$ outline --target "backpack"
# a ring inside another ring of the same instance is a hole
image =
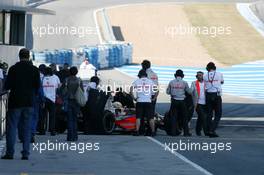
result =
[[[86,103],[86,100],[84,92],[81,88],[80,86],[81,82],[81,80],[79,80],[78,87],[75,94],[75,99],[78,104],[82,107],[84,107]]]

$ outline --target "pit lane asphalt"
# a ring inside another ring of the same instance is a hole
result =
[[[218,152],[214,154],[205,151],[197,151],[179,152],[192,161],[196,163],[214,174],[231,174],[250,174],[259,175],[264,174],[263,168],[263,148],[264,144],[263,140],[264,136],[263,135],[264,131],[262,127],[256,127],[255,125],[263,126],[263,122],[245,122],[229,121],[228,124],[232,126],[220,126],[218,132],[222,137],[214,139],[191,137],[190,140],[200,142],[202,141],[210,143],[219,141],[232,142],[232,150],[228,152]],[[108,6],[139,2],[160,2],[160,0],[142,1],[133,0],[133,1],[110,0],[98,1],[89,1],[89,3],[79,0],[74,4],[76,8],[69,10],[73,14],[78,12],[78,1],[82,9],[87,9],[90,14],[87,20],[87,25],[94,26],[94,22],[92,18],[92,14],[94,9]],[[249,107],[246,99],[242,107],[239,99],[236,103],[232,103],[239,106],[230,106],[230,111],[235,112],[239,117],[243,115],[244,117],[263,116],[263,105],[256,104],[253,101],[253,106]],[[186,138],[176,137],[174,138],[166,136],[163,132],[159,132],[159,134],[155,139],[159,140],[162,143],[176,143],[181,139],[186,140]],[[58,45],[55,41],[51,43],[49,40],[42,40],[40,49],[45,48],[53,48]],[[59,43],[60,47],[68,46],[75,47],[83,43],[83,41],[78,41],[69,44]],[[97,37],[90,37],[89,41],[85,42],[87,44],[95,44],[99,42]],[[157,110],[161,112],[168,108],[168,103],[163,103]],[[125,81],[127,77],[120,79],[117,74],[116,80]],[[167,174],[165,168],[158,173],[161,174]],[[67,16],[61,18],[61,21],[67,22]],[[166,160],[160,160],[161,164],[166,164]],[[251,125],[249,126],[234,126],[239,124],[240,125]],[[204,1],[202,0],[198,2],[213,2],[211,1]],[[57,162],[52,164],[53,166],[58,165]],[[89,162],[86,164],[94,164],[94,162]],[[238,2],[249,2],[242,0]],[[226,109],[224,106],[224,117]],[[72,161],[77,163],[80,160]],[[225,0],[219,1],[224,2],[228,2]],[[34,166],[36,164],[32,163],[30,164]],[[50,8],[54,5],[50,4]],[[42,22],[46,20],[40,19]],[[177,165],[175,165],[175,169],[177,169]],[[55,168],[59,169],[59,165]],[[106,173],[108,169],[104,169]],[[1,162],[0,166],[4,165]],[[232,117],[231,113],[229,117]],[[223,125],[227,123],[222,123]],[[142,172],[144,172],[143,168]]]
[[[189,138],[179,137],[171,137],[166,135],[164,131],[159,131],[158,136],[154,138],[163,144],[174,143],[179,144],[180,139],[181,141],[186,143],[191,142],[196,143],[200,143],[204,142],[209,144],[222,142],[225,143],[231,143],[232,147],[232,151],[219,151],[214,154],[209,151],[179,151],[180,154],[207,170],[213,174],[218,175],[226,174],[227,175],[239,174],[246,175],[250,174],[259,175],[264,175],[264,169],[262,168],[264,161],[263,157],[264,153],[263,149],[264,143],[264,114],[263,103],[253,99],[246,99],[234,96],[225,95],[223,98],[223,116],[226,120],[222,120],[217,131],[220,136],[219,138],[196,137],[194,128],[196,119],[194,118],[191,124],[191,131],[194,136]],[[103,83],[111,83],[115,82],[118,84],[131,84],[133,78],[127,76],[127,75],[116,72],[116,70],[106,70],[98,72],[100,73]],[[160,101],[157,105],[157,112],[164,114],[169,108],[169,97],[164,94],[160,94]],[[238,117],[242,119],[233,121],[229,119],[234,119]],[[114,80],[108,77],[108,75],[113,75]]]
[[[211,153],[211,151],[177,151],[181,154],[192,161],[204,168],[213,174],[218,175],[226,174],[229,175],[237,174],[244,175],[252,174],[256,175],[260,175],[264,174],[263,164],[264,162],[263,156],[264,156],[263,148],[264,144],[264,123],[257,123],[260,125],[257,127],[250,123],[245,123],[249,126],[233,126],[237,122],[232,122],[231,126],[225,126],[223,121],[217,131],[220,136],[219,138],[198,137],[196,136],[190,138],[178,137],[173,138],[165,135],[160,135],[154,138],[163,143],[175,143],[179,144],[180,139],[184,143],[205,143],[209,144],[220,143],[230,143],[232,147],[231,151],[218,151],[215,153]]]
[[[0,174],[3,175],[17,174],[24,175],[45,175],[50,174],[63,175],[67,174],[76,175],[115,175],[119,174],[132,175],[136,174],[141,175],[149,174],[154,175],[158,175],[163,174],[172,175],[176,174],[189,175],[195,174],[200,175],[209,174],[205,170],[194,168],[193,166],[167,151],[162,147],[146,137],[122,136],[115,135],[111,136],[88,136],[80,135],[78,142],[72,143],[66,141],[66,134],[54,136],[38,136],[37,141],[34,147],[32,147],[30,159],[27,161],[21,161],[18,153],[21,148],[21,143],[16,143],[16,151],[17,153],[14,160],[0,160]],[[88,145],[92,144],[84,149],[82,145]],[[64,147],[58,145],[60,144],[66,145]],[[69,145],[76,145],[75,148],[71,146]]]
[[[221,122],[217,131],[220,136],[219,138],[213,138],[192,136],[187,138],[181,137],[171,137],[166,135],[164,131],[159,131],[154,141],[146,137],[120,136],[116,135],[110,136],[80,136],[78,143],[94,143],[99,142],[101,146],[101,151],[89,151],[84,154],[80,154],[75,151],[46,151],[41,154],[35,150],[32,153],[29,161],[23,161],[19,160],[19,152],[21,149],[21,144],[17,143],[15,160],[11,161],[0,160],[0,175],[19,174],[23,173],[28,175],[65,174],[72,174],[76,175],[83,174],[151,174],[163,175],[164,174],[211,174],[220,175],[224,174],[228,175],[239,174],[245,175],[249,174],[262,175],[264,172],[262,167],[264,162],[263,156],[264,156],[263,148],[264,144],[264,121],[232,121],[228,120]],[[175,156],[158,144],[172,144],[176,145],[182,143],[206,144],[212,147],[208,150],[193,150],[181,151],[177,152],[186,157]],[[120,81],[128,83],[133,80],[125,76],[114,70],[99,71],[103,82],[109,81],[108,74],[116,78],[112,81]],[[37,143],[45,143],[49,140],[54,143],[64,143],[66,139],[66,134],[53,137],[47,136],[37,136]],[[221,142],[225,144],[230,143],[232,149],[229,151],[223,151],[217,150],[214,154],[214,145]],[[190,164],[190,162],[206,171],[206,173],[199,170]],[[194,135],[194,119],[191,125],[191,131]],[[183,161],[187,159],[189,162]]]

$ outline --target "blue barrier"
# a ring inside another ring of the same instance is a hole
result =
[[[33,60],[40,63],[44,63],[47,62],[48,56],[49,55],[44,52],[37,52],[39,53],[34,53],[33,58]]]
[[[132,45],[128,43],[124,43],[120,44],[109,44],[93,46],[84,46],[78,49],[71,50],[71,49],[50,50],[46,50],[42,52],[33,52],[33,58],[34,62],[40,63],[44,63],[48,64],[53,63],[60,65],[67,63],[70,65],[79,66],[84,59],[88,58],[90,63],[94,65],[97,69],[108,68],[118,67],[123,65],[132,63]]]
[[[73,58],[72,60],[73,56],[73,54],[72,50],[69,50],[67,51],[68,55],[67,63],[70,65],[72,65]]]

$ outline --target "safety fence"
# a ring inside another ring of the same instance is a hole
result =
[[[85,58],[88,58],[89,62],[95,66],[98,69],[118,67],[123,65],[132,63],[132,56],[133,48],[132,44],[128,43],[119,43],[115,44],[105,44],[94,46],[84,46],[77,49],[66,49],[56,50],[50,51],[52,50],[46,50],[42,52],[32,52],[33,61],[39,64],[43,63],[45,64],[50,63],[54,63],[58,65],[63,65],[61,64],[67,63],[70,65],[79,66],[83,62]]]
[[[6,117],[8,102],[8,92],[2,92],[4,93],[0,93],[0,111],[1,109],[0,114],[0,139],[1,141],[6,131]]]

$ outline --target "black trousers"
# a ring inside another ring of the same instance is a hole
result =
[[[146,118],[148,120],[153,119],[154,115],[152,115],[153,113],[153,107],[152,103],[142,102],[137,102],[136,105],[136,118],[139,119],[144,120]]]
[[[49,115],[49,130],[51,133],[55,133],[56,129],[55,131],[55,119],[56,121],[55,114],[55,103],[50,100],[47,98],[45,98],[45,106],[43,110],[43,115],[41,115],[39,121],[39,125],[40,133],[45,133],[47,128],[47,119]]]
[[[142,134],[148,135],[149,134],[148,131],[152,132],[150,128],[145,125],[146,124],[145,121],[149,122],[150,120],[154,118],[153,111],[153,104],[150,102],[137,102],[136,105],[136,118],[139,119],[141,124],[140,123],[139,133]],[[148,126],[150,126],[149,124]]]
[[[98,115],[100,114],[99,111],[97,111],[95,106],[92,106],[88,104],[86,104],[85,107],[84,107],[81,109],[83,116],[84,121],[83,130],[85,134],[94,134],[96,133],[98,129],[98,125],[95,125],[95,123],[97,123],[100,118]]]
[[[221,96],[218,96],[217,93],[206,93],[206,102],[208,110],[207,123],[207,127],[210,132],[215,132],[216,128],[217,128],[219,123],[222,116],[222,100]]]
[[[207,134],[208,133],[207,128],[207,107],[206,105],[198,104],[196,110],[196,111],[198,115],[198,116],[196,124],[196,133],[200,133],[203,128],[204,134]]]
[[[152,110],[151,115],[154,116],[155,116],[156,110],[156,104],[157,100],[151,102],[152,106]]]
[[[181,125],[178,123],[176,123],[180,121],[182,122],[182,126],[184,131],[184,134],[188,134],[189,132],[188,120],[187,113],[186,105],[184,100],[179,100],[171,99],[171,105],[170,109],[171,119],[172,124],[171,127],[172,127],[171,129],[172,135],[177,135],[177,124]]]

